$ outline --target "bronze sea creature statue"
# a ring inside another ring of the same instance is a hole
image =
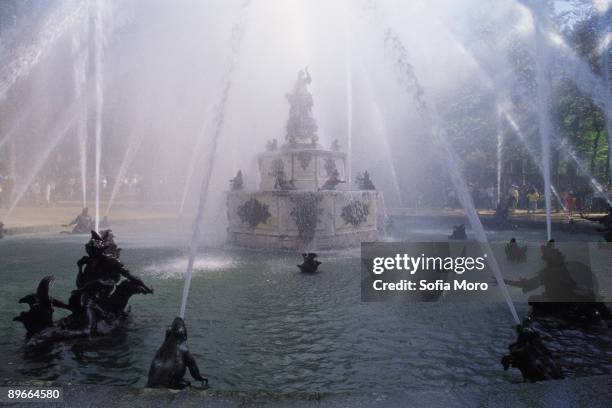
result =
[[[339,178],[339,173],[337,169],[333,169],[329,177],[326,181],[321,188],[321,190],[335,190],[337,185],[343,183],[347,182]]]
[[[156,388],[162,388],[181,389],[190,386],[190,382],[183,379],[188,368],[192,377],[197,380],[202,382],[203,387],[208,385],[208,379],[202,376],[196,362],[187,345],[187,330],[184,322],[182,318],[176,316],[170,328],[167,329],[164,341],[156,353],[149,369],[147,387]]]
[[[92,218],[89,216],[87,207],[85,207],[78,216],[69,223],[61,226],[65,227],[69,227],[74,226],[71,233],[78,234],[83,234],[88,233],[94,229],[94,224]]]
[[[449,239],[460,240],[466,240],[467,238],[465,226],[464,224],[460,224],[462,225],[453,226],[453,231],[451,235],[449,235]]]
[[[506,244],[505,249],[506,257],[509,262],[522,263],[526,262],[527,246],[519,246],[515,238],[511,238],[508,244]]]
[[[112,231],[106,230],[99,233],[92,231],[91,238],[85,247],[87,254],[78,261],[78,271],[76,281],[77,288],[73,290],[67,304],[51,297],[49,293],[50,285],[53,280],[51,276],[45,277],[40,283],[36,292],[21,299],[19,303],[28,303],[30,310],[22,313],[13,320],[23,323],[26,329],[26,346],[35,347],[46,343],[79,337],[102,336],[107,334],[124,323],[128,315],[128,301],[133,294],[150,294],[154,292],[141,279],[131,274],[119,259],[121,250],[115,243]],[[52,319],[53,307],[60,307],[71,311],[70,315],[56,321]]]
[[[303,259],[303,263],[301,265],[297,265],[302,273],[307,273],[312,274],[317,272],[321,262],[316,259],[319,256],[315,253],[303,253],[302,255]]]
[[[612,312],[601,299],[598,293],[597,280],[590,268],[586,265],[575,261],[567,261],[564,254],[556,247],[553,239],[546,244],[541,246],[541,256],[546,265],[533,276],[517,280],[506,280],[507,284],[521,288],[524,293],[531,292],[540,288],[544,290],[539,294],[532,294],[527,301],[532,308],[532,314],[536,316],[553,317],[566,324],[571,322],[592,324],[604,322],[612,319]]]
[[[233,191],[239,191],[244,189],[244,184],[242,171],[240,170],[239,169],[235,177],[230,180],[230,190]]]
[[[356,180],[359,190],[365,190],[372,191],[376,189],[370,177],[370,173],[366,170],[362,175],[358,175],[356,179]]]
[[[54,307],[69,309],[68,305],[49,296],[49,291],[54,278],[53,276],[46,276],[40,281],[36,292],[25,296],[19,300],[19,303],[28,304],[30,310],[19,313],[21,314],[12,320],[22,323],[26,329],[26,336],[31,336],[49,327],[53,327],[53,317]]]
[[[501,362],[505,371],[512,367],[519,369],[525,381],[534,382],[555,379],[561,379],[565,377],[560,366],[554,358],[542,340],[545,334],[536,328],[532,320],[528,318],[520,325],[516,326],[517,339],[509,347],[510,353],[502,357]]]

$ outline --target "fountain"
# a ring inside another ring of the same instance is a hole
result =
[[[312,79],[306,68],[300,71],[293,90],[287,97],[290,105],[290,112],[284,144],[275,150],[265,152],[258,155],[258,160],[261,182],[258,191],[232,191],[228,193],[227,202],[229,224],[228,231],[228,242],[233,245],[261,249],[326,249],[356,246],[363,241],[374,241],[378,239],[378,192],[370,190],[351,191],[345,182],[347,158],[346,153],[336,150],[322,148],[318,142],[317,126],[311,112],[313,104],[312,96],[307,88]]]
[[[485,234],[473,197],[481,203],[494,194],[488,188],[496,183],[503,206],[502,176],[514,176],[513,165],[506,174],[503,161],[534,162],[524,173],[536,184],[545,175],[548,193],[558,195],[551,181],[550,150],[566,151],[578,163],[585,144],[564,143],[551,125],[547,65],[556,56],[547,26],[538,27],[538,49],[547,48],[551,58],[538,52],[538,128],[533,106],[532,54],[517,64],[530,75],[526,83],[512,82],[505,41],[484,56],[471,49],[465,61],[458,39],[473,32],[471,25],[453,33],[446,28],[463,17],[451,4],[439,10],[424,1],[415,14],[408,3],[385,2],[390,20],[365,22],[353,14],[361,4],[376,12],[376,0],[362,0],[319,9],[315,2],[303,20],[296,0],[272,6],[257,2],[245,31],[246,2],[215,4],[168,7],[157,1],[141,13],[138,2],[64,0],[57,4],[90,4],[89,34],[83,23],[66,30],[50,57],[9,63],[25,67],[7,98],[0,145],[0,180],[7,188],[0,197],[3,221],[10,217],[6,239],[0,241],[0,268],[7,298],[19,299],[40,283],[36,292],[22,298],[23,313],[16,318],[26,326],[28,346],[61,341],[43,350],[44,361],[21,352],[23,330],[14,330],[15,308],[6,308],[0,327],[7,335],[2,350],[8,359],[1,377],[12,380],[53,378],[58,384],[125,385],[136,393],[139,387],[180,388],[188,386],[186,369],[196,381],[207,382],[205,372],[224,395],[296,393],[360,394],[369,387],[389,395],[438,385],[442,388],[499,386],[519,378],[486,369],[502,355],[498,342],[511,343],[510,317],[519,323],[527,305],[516,310],[511,299],[520,289],[505,288],[520,267],[531,268],[533,241],[544,239],[544,231],[510,230],[509,222]],[[361,283],[354,273],[359,261],[358,250],[340,250],[385,236],[383,191],[400,205],[393,212],[393,241],[477,241],[494,276],[485,278],[507,302],[364,305],[355,297]],[[560,332],[525,319],[501,364],[519,369],[527,381],[567,377],[570,386],[574,377],[611,371],[609,330],[595,336],[577,329],[551,344]],[[74,263],[79,236],[59,235],[59,225],[82,208],[87,210],[74,221],[76,233],[105,229],[103,216],[112,210],[118,230],[127,234],[131,269],[154,284],[159,297],[143,313],[137,302],[133,319],[125,319],[128,296],[152,291],[123,267],[110,233],[95,231],[78,266],[77,288],[66,305],[50,295],[70,292],[76,271],[62,266]],[[304,68],[288,96],[290,109],[284,139],[281,134],[284,82],[302,60],[310,61],[315,80],[317,101],[334,101],[318,111],[314,110],[310,74]],[[115,41],[104,44],[106,3],[117,5]],[[287,15],[292,15],[288,25],[304,24],[327,42],[308,44],[309,30],[287,30],[273,26]],[[571,236],[559,227],[558,240],[600,238],[581,221]],[[600,151],[588,181],[600,192],[603,156]],[[605,240],[612,241],[612,212],[605,217],[584,217],[601,223]],[[227,227],[227,247],[208,246],[217,227]],[[180,212],[196,212],[190,229],[171,217],[180,203]],[[504,251],[493,251],[487,239],[506,240],[515,235]],[[58,183],[54,201],[43,198],[51,183]],[[145,397],[161,401],[164,390],[146,390]],[[112,188],[108,196],[101,188],[110,171]],[[287,374],[287,358],[304,370]],[[452,208],[444,208],[443,198],[452,187]],[[526,147],[514,151],[513,129]],[[50,292],[51,272],[63,285]],[[7,77],[0,67],[0,103]],[[190,233],[189,249],[180,251],[184,233]],[[551,315],[544,305],[538,305],[532,315]],[[558,186],[566,186],[561,155]],[[452,340],[466,334],[474,348]],[[62,320],[52,314],[57,307],[69,310]],[[517,43],[532,46],[530,30]],[[516,11],[515,0],[495,7]],[[524,225],[540,226],[535,217],[526,217]],[[19,234],[43,227],[56,232]],[[105,339],[86,339],[119,328]],[[404,208],[402,194],[408,206],[415,197],[419,208]],[[19,60],[29,46],[14,47]],[[231,20],[238,9],[244,15],[236,25]],[[191,287],[196,294],[185,316]],[[448,19],[432,29],[436,15]],[[519,31],[512,20],[501,28]],[[351,348],[352,338],[369,339]],[[550,232],[550,206],[547,202],[548,236]],[[542,152],[534,145],[542,134]],[[327,20],[330,32],[319,30]],[[450,238],[446,230],[458,223]],[[177,395],[190,399],[195,392]]]

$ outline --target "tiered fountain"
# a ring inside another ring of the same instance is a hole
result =
[[[232,183],[232,191],[228,193],[227,203],[229,224],[228,231],[228,243],[237,246],[271,250],[278,249],[308,250],[342,248],[359,245],[363,241],[374,241],[378,239],[379,195],[368,178],[360,186],[361,190],[350,190],[349,184],[344,179],[346,172],[346,154],[340,150],[338,143],[334,142],[331,149],[324,149],[318,144],[317,125],[312,115],[313,99],[307,87],[312,80],[307,70],[300,70],[292,93],[286,95],[290,106],[285,143],[279,147],[275,139],[267,144],[267,151],[258,156],[259,171],[261,176],[260,188],[256,191],[242,191],[241,173]]]

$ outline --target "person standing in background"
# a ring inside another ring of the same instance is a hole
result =
[[[530,213],[534,214],[537,210],[537,204],[540,197],[539,193],[538,193],[534,187],[531,187],[527,194],[528,206],[528,211],[527,209],[528,214]]]
[[[510,207],[511,213],[515,211],[517,207],[519,199],[519,191],[517,186],[513,185],[510,189],[509,193],[510,199]]]

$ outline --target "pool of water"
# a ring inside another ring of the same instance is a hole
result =
[[[522,381],[518,371],[503,372],[499,361],[514,337],[512,317],[503,303],[419,304],[360,303],[360,264],[358,251],[331,252],[320,254],[324,263],[318,275],[302,275],[298,271],[299,254],[261,253],[231,249],[203,249],[197,258],[186,315],[190,348],[214,389],[321,392],[330,393],[375,390],[379,392]],[[157,228],[133,230],[115,228],[117,244],[124,248],[121,259],[131,271],[141,277],[155,289],[154,295],[132,297],[132,317],[126,328],[106,338],[59,343],[43,354],[23,350],[23,327],[11,321],[24,307],[16,302],[22,296],[33,291],[41,277],[51,274],[56,277],[51,295],[65,301],[74,285],[76,262],[84,253],[83,245],[88,237],[54,234],[9,237],[0,242],[0,273],[3,280],[0,295],[0,379],[45,379],[67,382],[143,386],[152,357],[162,341],[166,327],[177,314],[180,304],[186,260],[184,234],[176,231],[162,236]],[[448,226],[408,226],[397,222],[394,228],[397,239],[430,240],[443,239],[449,232]],[[612,363],[605,359],[577,372],[584,375],[612,372]],[[544,233],[526,233],[520,235],[523,239],[543,240]],[[517,232],[494,233],[494,239],[506,239]],[[612,349],[612,342],[591,347]],[[522,316],[528,311],[525,305],[517,305]],[[612,359],[604,350],[600,354]],[[56,318],[64,315],[56,310]]]

